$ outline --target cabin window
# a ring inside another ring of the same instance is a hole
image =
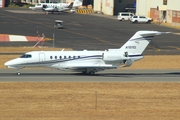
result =
[[[77,57],[73,56],[74,59]]]
[[[69,60],[71,57],[72,56],[69,56]]]
[[[80,56],[77,57],[80,58]]]
[[[22,54],[24,55],[20,56],[20,58],[31,58],[33,56],[29,54]]]
[[[31,58],[33,56],[29,55],[26,55],[26,58]]]
[[[51,59],[54,57],[50,56],[50,60]]]
[[[61,55],[60,57],[59,55],[59,59],[62,59]]]
[[[55,56],[55,59],[57,59],[57,56]]]
[[[64,56],[64,59],[66,59],[66,56]]]

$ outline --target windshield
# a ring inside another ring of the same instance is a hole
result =
[[[31,58],[33,56],[29,54],[22,54],[24,55],[20,56],[20,58]]]

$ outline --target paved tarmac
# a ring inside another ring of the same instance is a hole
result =
[[[74,72],[61,71],[48,69],[22,69],[21,71],[21,75],[18,76],[16,73],[16,69],[0,69],[0,82],[180,82],[180,70],[128,70],[124,69],[118,70],[109,70],[96,73],[94,76],[84,75]]]
[[[145,51],[144,54],[180,54],[180,44],[179,40],[180,36],[179,37],[180,30],[166,27],[153,24],[133,24],[129,22],[121,22],[117,20],[115,16],[110,16],[98,14],[86,15],[71,13],[50,14],[46,15],[46,14],[40,11],[33,11],[28,9],[22,8],[2,8],[0,11],[0,34],[11,34],[18,35],[37,36],[37,30],[40,35],[44,33],[47,38],[53,38],[53,33],[55,36],[55,47],[66,48],[71,48],[75,50],[81,50],[85,49],[90,50],[104,50],[110,48],[120,48],[136,31],[141,30],[156,30],[164,32],[169,31],[174,33],[160,36],[156,36]],[[36,43],[32,42],[1,42],[0,46],[32,46]],[[53,27],[55,19],[59,19],[64,21],[63,25],[64,25],[65,29],[54,29]],[[43,45],[49,47],[53,47],[53,41],[46,41]]]

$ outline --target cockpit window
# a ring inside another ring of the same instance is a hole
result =
[[[33,56],[29,54],[22,54],[24,55],[20,56],[20,58],[31,58]]]

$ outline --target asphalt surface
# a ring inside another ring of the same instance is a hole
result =
[[[179,40],[180,36],[180,30],[153,24],[133,24],[129,22],[121,22],[117,20],[115,16],[110,16],[98,14],[86,15],[71,13],[50,14],[46,15],[46,14],[40,11],[35,12],[31,10],[22,8],[0,8],[0,34],[26,35],[31,36],[37,36],[37,30],[40,35],[44,33],[47,38],[53,38],[53,33],[55,36],[55,47],[66,48],[71,48],[75,50],[81,50],[85,49],[90,50],[104,50],[110,48],[120,48],[136,31],[141,30],[155,30],[165,32],[171,32],[174,34],[171,34],[156,36],[147,48],[143,54],[148,54],[152,55],[157,54],[180,54],[180,44]],[[6,47],[7,46],[32,46],[36,44],[33,42],[1,42],[0,46]],[[64,29],[54,29],[53,27],[55,19],[63,20]],[[49,47],[53,47],[53,41],[47,41],[42,45]]]
[[[83,75],[79,73],[72,72],[62,71],[47,69],[22,69],[21,71],[21,75],[17,75],[16,73],[16,69],[0,69],[0,82],[180,82],[180,70],[127,70],[123,69],[119,70],[110,70],[99,72],[92,76],[87,75]]]

